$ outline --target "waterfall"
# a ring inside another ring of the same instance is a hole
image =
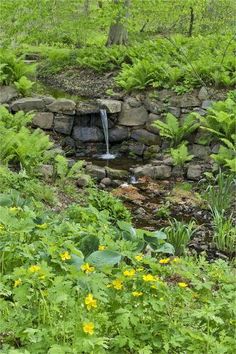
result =
[[[105,139],[106,147],[106,153],[101,156],[104,159],[114,159],[115,157],[115,155],[110,154],[109,149],[109,142],[108,125],[108,120],[107,113],[106,109],[100,109],[100,115],[102,123],[103,130]]]

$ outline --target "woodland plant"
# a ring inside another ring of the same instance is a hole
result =
[[[236,249],[236,227],[234,223],[233,217],[231,214],[228,218],[225,214],[224,210],[220,212],[215,208],[213,210],[212,208],[212,213],[213,221],[212,219],[213,229],[213,241],[215,245],[218,250],[226,252],[230,254],[234,253]]]
[[[184,163],[192,160],[194,156],[188,153],[188,149],[186,145],[186,144],[182,143],[179,147],[175,148],[177,149],[171,148],[171,155],[173,159],[174,163],[174,165],[179,166],[184,166]]]
[[[189,114],[181,125],[180,121],[172,114],[168,112],[166,116],[165,122],[159,121],[160,120],[155,121],[152,125],[160,130],[160,135],[169,139],[170,139],[170,142],[171,146],[175,147],[179,145],[179,144],[199,127],[199,123],[197,119],[196,118],[196,114],[194,113]]]

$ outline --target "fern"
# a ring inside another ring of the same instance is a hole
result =
[[[175,165],[178,166],[183,166],[185,162],[190,161],[193,159],[194,155],[190,155],[188,152],[188,149],[186,145],[184,144],[181,145],[181,146],[176,149],[171,148],[171,155],[173,159]]]

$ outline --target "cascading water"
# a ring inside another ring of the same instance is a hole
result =
[[[109,142],[108,125],[108,120],[107,113],[106,109],[100,109],[100,115],[102,123],[103,129],[106,145],[106,153],[101,156],[102,159],[114,159],[116,155],[110,154],[109,149]]]

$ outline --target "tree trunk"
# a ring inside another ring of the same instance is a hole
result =
[[[121,21],[121,19],[120,15],[118,15],[115,23],[111,24],[109,31],[108,39],[106,45],[106,46],[117,45],[127,45],[128,43],[128,32],[124,25]],[[130,0],[125,0],[123,5],[126,9],[126,17],[128,17],[128,11]],[[119,0],[114,0],[114,3],[117,4],[119,3]]]

